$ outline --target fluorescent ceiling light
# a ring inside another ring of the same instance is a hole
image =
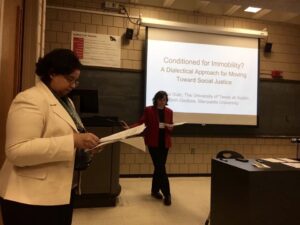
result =
[[[255,7],[253,7],[249,6],[249,7],[244,10],[244,11],[254,13],[256,13],[261,10],[261,8]]]

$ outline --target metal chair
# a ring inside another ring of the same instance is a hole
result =
[[[216,158],[221,159],[235,159],[239,158],[244,159],[244,156],[239,153],[235,151],[229,150],[223,150],[219,152],[218,152],[216,156]],[[208,216],[205,222],[205,225],[208,225],[210,221],[210,211],[208,215]]]

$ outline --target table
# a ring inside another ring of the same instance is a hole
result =
[[[300,169],[296,169],[279,163],[263,162],[271,168],[260,169],[253,166],[255,160],[251,159],[247,162],[241,162],[234,159],[228,159],[224,160],[216,159],[212,159],[211,199],[211,225],[295,225],[300,223],[300,215],[299,211],[300,201]]]

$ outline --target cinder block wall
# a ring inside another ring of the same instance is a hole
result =
[[[274,138],[270,139],[260,138],[207,138],[199,137],[195,138],[177,137],[173,139],[173,147],[171,148],[167,163],[167,169],[170,174],[206,174],[210,173],[211,167],[211,160],[220,150],[231,149],[239,152],[247,158],[287,157],[296,158],[296,146],[290,143],[290,139],[278,139]],[[150,174],[153,170],[150,155],[142,152],[134,148],[124,144],[122,144],[121,157],[121,174],[127,175],[146,174]]]
[[[218,16],[198,14],[175,10],[168,10],[160,8],[133,5],[125,5],[128,11],[131,16],[141,16],[195,24],[241,28],[260,30],[267,28],[269,33],[268,41],[273,43],[271,55],[264,55],[262,46],[260,57],[260,74],[261,78],[270,78],[270,70],[279,70],[284,71],[284,79],[300,80],[300,26],[288,24],[230,17],[226,16]],[[240,152],[248,158],[275,157],[296,157],[296,145],[290,143],[290,138],[243,138],[183,137],[174,137],[167,164],[167,169],[170,174],[206,174],[210,173],[210,166],[211,158],[215,156],[218,151],[224,149],[232,149]],[[126,18],[116,15],[102,14],[101,3],[104,1],[90,0],[47,0],[46,20],[45,51],[47,52],[55,48],[70,48],[71,38],[71,31],[76,31],[123,36],[126,32],[126,28],[134,28],[136,35],[137,27],[131,24]],[[153,169],[150,156],[127,145],[121,143],[120,175],[130,175],[151,174]],[[139,36],[128,42],[122,44],[121,55],[121,67],[124,69],[131,69],[139,71],[143,70],[145,38],[145,27],[140,27]]]

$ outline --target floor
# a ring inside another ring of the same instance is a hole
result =
[[[162,201],[152,198],[149,193],[151,184],[151,178],[120,178],[120,182],[122,190],[116,207],[110,207],[75,209],[73,219],[72,225],[200,225],[204,224],[209,212],[210,192],[210,177],[170,177],[170,182],[172,197],[172,206],[165,206]]]

